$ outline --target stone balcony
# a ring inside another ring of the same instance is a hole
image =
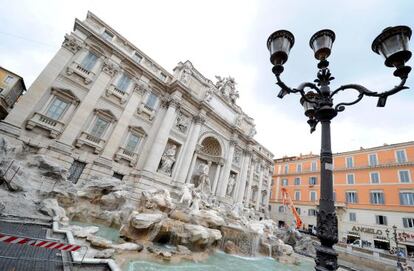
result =
[[[95,75],[95,73],[84,68],[78,63],[74,61],[73,63],[68,66],[67,70],[67,74],[71,75],[71,74],[75,73],[80,76],[84,79],[85,84],[88,84],[92,82]]]
[[[148,116],[149,120],[153,120],[155,116],[155,112],[156,113],[155,109],[149,107],[143,102],[141,102],[137,109],[137,113],[140,114],[144,113],[145,114]]]
[[[86,132],[82,132],[80,136],[77,139],[75,143],[76,148],[77,147],[81,147],[82,145],[86,145],[93,148],[95,154],[99,154],[104,148],[105,142],[105,140],[98,137],[92,135]]]
[[[118,98],[119,99],[121,104],[123,104],[127,101],[128,95],[128,93],[117,88],[115,85],[111,84],[106,90],[106,95],[108,96],[112,95]]]
[[[115,154],[114,160],[118,162],[119,160],[123,159],[129,161],[129,163],[131,167],[135,165],[137,163],[138,159],[138,154],[134,152],[128,150],[122,147],[121,146]]]
[[[28,120],[26,124],[26,129],[31,130],[35,127],[39,127],[49,131],[49,137],[51,138],[55,138],[60,135],[63,131],[64,127],[64,123],[51,118],[47,116],[40,113],[36,112],[31,119]]]

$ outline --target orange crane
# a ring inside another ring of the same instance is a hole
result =
[[[289,194],[286,189],[287,188],[281,188],[282,196],[282,202],[284,206],[288,205],[290,208],[295,218],[296,222],[296,228],[299,229],[302,225],[303,223],[297,211]]]

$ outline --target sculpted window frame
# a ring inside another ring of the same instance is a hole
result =
[[[52,87],[49,96],[47,100],[39,111],[34,112],[31,118],[27,120],[26,125],[26,129],[31,130],[35,127],[38,127],[49,131],[49,137],[54,138],[58,137],[63,131],[67,123],[70,119],[80,102],[80,99],[71,91],[67,89]],[[58,118],[56,119],[47,115],[49,108],[54,104],[57,99],[61,100],[68,104]]]
[[[95,109],[86,127],[80,134],[75,142],[75,146],[79,148],[83,145],[87,145],[93,148],[95,154],[99,154],[103,150],[108,139],[114,128],[114,125],[117,120],[116,116],[109,110],[105,109]],[[109,124],[105,128],[102,134],[98,136],[92,134],[92,131],[99,118],[107,122]]]
[[[66,70],[67,75],[71,76],[75,74],[83,79],[83,84],[87,85],[93,82],[99,72],[101,66],[105,57],[105,53],[99,48],[91,44],[83,48],[73,57],[73,61],[68,66]],[[83,63],[90,53],[96,56],[96,60],[92,67],[88,69],[83,66]]]
[[[147,134],[143,128],[138,126],[129,126],[126,134],[125,134],[123,142],[119,148],[115,155],[114,160],[118,162],[122,159],[123,159],[129,162],[129,166],[135,166],[138,161],[140,153],[141,153],[144,145],[147,138]],[[139,138],[139,142],[138,143],[133,150],[128,149],[127,147],[131,136],[135,136]]]
[[[146,115],[151,122],[155,117],[157,111],[160,106],[161,99],[160,98],[161,96],[153,89],[147,91],[146,92],[140,104],[137,109],[137,114],[140,115]],[[155,97],[156,99],[153,105],[152,106],[148,106],[148,102],[151,97]]]

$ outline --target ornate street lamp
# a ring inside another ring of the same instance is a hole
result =
[[[317,217],[317,234],[321,244],[317,247],[316,264],[315,269],[320,271],[337,270],[337,254],[333,247],[338,241],[337,217],[334,204],[332,175],[333,171],[330,129],[330,122],[338,113],[345,110],[345,106],[349,106],[357,103],[365,96],[378,97],[377,107],[384,107],[388,96],[392,95],[404,89],[408,89],[405,84],[411,68],[405,65],[412,55],[408,48],[411,30],[408,26],[387,27],[374,41],[371,49],[384,57],[386,66],[395,68],[394,76],[401,78],[400,84],[385,92],[372,91],[361,85],[355,84],[349,84],[343,85],[332,91],[330,89],[330,82],[335,78],[331,76],[327,59],[330,55],[335,36],[334,32],[327,29],[319,31],[310,38],[310,46],[313,50],[315,58],[319,61],[316,83],[306,82],[301,84],[296,88],[290,88],[282,81],[280,77],[284,70],[283,66],[286,62],[290,51],[294,44],[294,35],[288,31],[282,30],[274,32],[267,41],[267,46],[270,52],[270,60],[273,65],[272,72],[276,75],[277,84],[281,89],[277,96],[282,99],[286,94],[297,93],[301,95],[300,102],[304,108],[312,133],[320,121],[322,128],[322,139],[320,160],[321,168],[321,179],[319,209]],[[342,102],[334,105],[333,96],[340,92],[349,89],[356,90],[360,94],[353,102]]]

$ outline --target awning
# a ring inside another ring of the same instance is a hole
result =
[[[360,238],[360,235],[353,234],[349,234],[348,232],[347,236],[350,236]]]
[[[372,240],[380,242],[389,243],[389,241],[388,240],[378,239],[375,238]]]

